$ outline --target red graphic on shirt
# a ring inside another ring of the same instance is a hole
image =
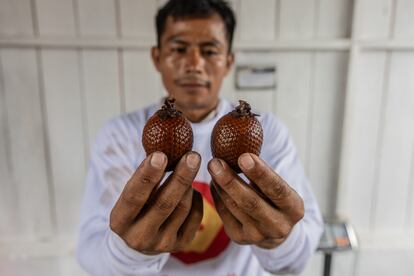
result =
[[[226,234],[221,220],[215,208],[213,199],[210,191],[210,187],[208,184],[200,182],[193,182],[193,188],[202,194],[203,198],[203,208],[204,212],[202,221],[194,239],[182,252],[172,253],[171,255],[186,264],[190,264],[213,258],[217,256],[226,249],[230,241],[229,237]]]

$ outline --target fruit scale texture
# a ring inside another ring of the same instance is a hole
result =
[[[193,143],[193,132],[190,124],[180,111],[177,111],[174,107],[174,100],[170,98],[167,98],[162,108],[155,113],[147,122],[144,128],[142,136],[142,144],[148,156],[155,151],[161,151],[167,155],[168,161],[166,171],[172,171],[184,154],[192,149]]]
[[[247,152],[259,155],[263,141],[263,130],[261,124],[255,117],[259,115],[250,112],[250,106],[247,102],[240,100],[240,105],[226,115],[219,119],[214,128],[212,133],[211,144],[212,153],[214,157],[220,158],[227,162],[232,169],[237,173],[241,173],[241,170],[238,165],[238,159],[240,155]]]

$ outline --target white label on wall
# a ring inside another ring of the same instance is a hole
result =
[[[236,67],[236,88],[240,90],[268,90],[276,88],[276,65],[241,65]]]

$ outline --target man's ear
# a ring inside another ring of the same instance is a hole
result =
[[[153,46],[151,49],[151,55],[153,63],[157,71],[160,71],[160,50],[157,46]]]
[[[230,52],[227,56],[226,65],[227,69],[226,76],[229,73],[232,68],[233,65],[235,60],[235,57],[233,52]]]

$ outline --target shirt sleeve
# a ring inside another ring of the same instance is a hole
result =
[[[265,270],[279,274],[292,273],[296,274],[301,272],[316,249],[323,231],[323,222],[317,202],[310,187],[302,166],[296,149],[286,127],[275,119],[271,117],[269,121],[264,123],[265,140],[269,144],[262,158],[302,197],[304,203],[305,213],[303,219],[294,226],[286,240],[274,249],[265,249],[255,246],[251,246],[253,254],[256,256],[259,262]]]
[[[86,180],[86,188],[82,206],[77,251],[77,258],[82,268],[92,275],[154,275],[162,269],[169,257],[169,253],[147,256],[132,249],[115,233],[109,228],[109,215],[124,186],[137,167],[135,158],[137,150],[139,150],[139,140],[138,131],[120,119],[116,119],[107,124],[99,134],[93,147],[91,153]]]

